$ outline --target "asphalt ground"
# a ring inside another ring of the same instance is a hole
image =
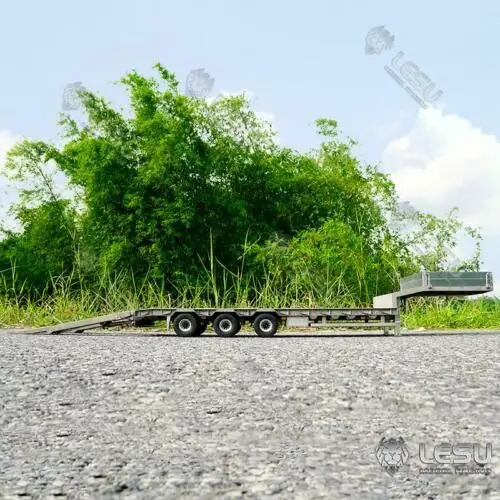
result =
[[[233,338],[220,338],[210,334],[192,338],[122,331],[56,335],[33,335],[0,331],[0,498],[266,498],[443,499],[500,498],[500,383],[500,334],[495,332],[405,333],[399,337],[354,333],[282,333],[271,339],[243,333]],[[477,443],[483,456],[488,442],[492,444],[492,459],[482,467],[472,461],[463,465],[425,465],[419,458],[419,444],[425,444],[427,457],[439,443]],[[391,450],[387,444],[376,449],[382,437],[400,439]],[[396,464],[393,474],[386,466]]]

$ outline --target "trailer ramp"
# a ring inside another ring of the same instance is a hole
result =
[[[49,334],[72,333],[80,333],[87,330],[123,325],[132,323],[134,316],[134,311],[125,311],[102,316],[77,321],[58,324],[40,328],[26,330],[25,333],[44,333]]]

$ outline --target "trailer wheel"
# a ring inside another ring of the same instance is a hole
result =
[[[200,320],[198,329],[197,330],[195,334],[195,336],[200,336],[206,331],[208,324],[208,320]]]
[[[196,336],[200,326],[200,320],[195,314],[191,313],[181,313],[174,318],[173,323],[175,333],[179,336],[185,337],[189,337]]]
[[[253,322],[254,330],[258,336],[263,337],[271,337],[275,335],[278,329],[279,323],[279,319],[275,315],[268,313],[262,313],[257,315]]]
[[[236,315],[228,313],[224,313],[217,316],[213,323],[213,327],[215,332],[218,336],[225,337],[231,337],[235,335],[240,331],[241,327],[241,321]]]

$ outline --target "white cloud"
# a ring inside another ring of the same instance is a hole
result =
[[[393,141],[388,145],[383,155],[384,170],[390,172],[401,198],[409,201],[416,207],[442,216],[454,206],[459,206],[459,216],[465,223],[481,228],[484,236],[500,237],[500,224],[497,219],[500,211],[500,138],[485,132],[471,124],[468,120],[455,115],[446,115],[439,109],[429,109],[420,111],[413,129],[408,134]]]

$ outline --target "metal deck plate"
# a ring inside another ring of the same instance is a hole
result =
[[[470,295],[486,293],[493,290],[493,278],[491,272],[432,272],[424,271],[401,279],[400,282],[400,291],[396,294],[400,297],[416,296],[449,295]]]

